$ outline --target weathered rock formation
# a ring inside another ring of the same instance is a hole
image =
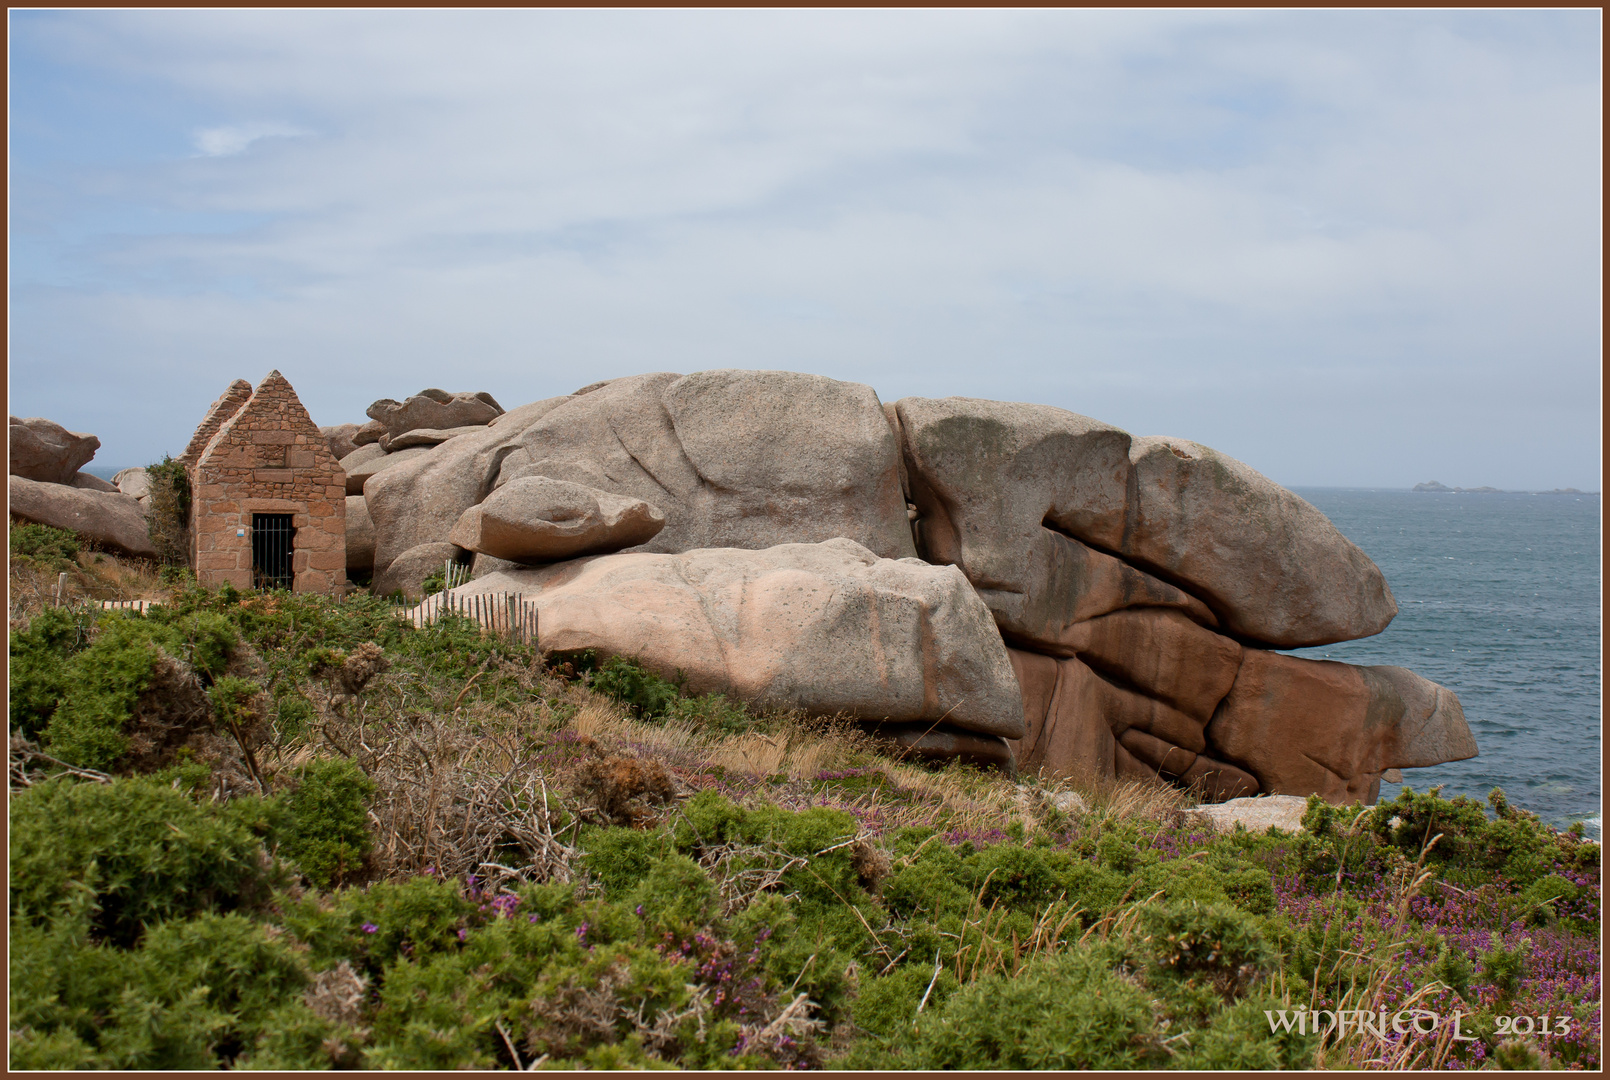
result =
[[[105,549],[146,559],[157,554],[149,534],[143,503],[113,485],[80,469],[92,459],[101,442],[95,435],[71,432],[55,422],[41,418],[11,417],[10,421],[9,488],[9,513],[22,520],[68,530]]]
[[[149,498],[150,490],[149,475],[145,467],[133,467],[119,471],[113,476],[113,484],[118,491],[135,498],[143,503]]]
[[[403,402],[377,402],[343,466],[372,523],[373,540],[350,543],[349,566],[372,560],[375,591],[412,593],[447,561],[474,561],[470,592],[519,591],[537,599],[543,648],[633,655],[700,688],[754,701],[859,715],[915,756],[954,755],[1093,779],[1159,777],[1218,801],[1263,792],[1370,802],[1384,772],[1472,756],[1477,751],[1454,694],[1403,670],[1315,662],[1274,651],[1379,634],[1397,610],[1381,571],[1313,506],[1240,462],[1186,439],[1141,437],[1058,408],[960,398],[881,401],[869,387],[783,371],[709,371],[624,377],[489,416],[490,396],[429,391]]]
[[[645,543],[664,527],[666,515],[647,502],[544,476],[525,476],[497,488],[485,501],[465,511],[449,535],[449,541],[468,550],[515,562],[550,562],[592,554],[609,553]]]
[[[510,411],[483,432],[462,435],[419,458],[373,474],[363,488],[377,532],[375,588],[414,592],[423,578],[411,575],[426,563],[410,559],[407,574],[398,560],[414,547],[444,543],[465,511],[483,501],[498,486],[524,476],[545,476],[648,502],[665,514],[666,526],[638,549],[666,553],[707,547],[764,548],[783,543],[812,543],[836,537],[852,538],[882,557],[916,556],[901,490],[898,447],[876,395],[869,387],[787,372],[710,371],[687,376],[665,373],[620,379]]]
[[[359,427],[355,422],[338,425],[320,427],[320,432],[325,438],[332,455],[339,461],[357,449],[354,439]]]
[[[381,427],[384,436],[395,437],[417,429],[446,429],[472,425],[484,425],[505,411],[488,392],[451,394],[437,389],[426,389],[402,402],[386,399],[372,403],[366,414]]]
[[[14,475],[9,480],[10,513],[24,520],[74,532],[108,549],[135,557],[150,558],[156,555],[155,547],[150,539],[144,509],[137,500],[127,495],[80,488],[65,484],[45,483]]]
[[[957,729],[995,737],[1021,737],[1024,708],[1009,659],[987,610],[959,571],[916,559],[883,559],[856,542],[841,538],[814,544],[783,544],[761,550],[701,549],[678,554],[614,554],[489,575],[460,588],[462,594],[517,592],[535,598],[542,647],[560,653],[594,649],[602,656],[635,655],[659,670],[682,673],[693,693],[724,692],[755,703],[894,723],[943,720]]]
[[[44,483],[64,485],[72,484],[80,469],[92,459],[100,444],[97,436],[69,431],[49,419],[11,417],[9,425],[9,474]]]

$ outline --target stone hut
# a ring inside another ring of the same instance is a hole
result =
[[[299,592],[331,593],[345,585],[345,475],[322,435],[284,376],[272,370],[255,389],[238,379],[213,405],[181,458],[190,475],[193,565],[199,582],[213,587],[229,582],[237,588],[285,588]]]

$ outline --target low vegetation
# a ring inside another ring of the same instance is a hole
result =
[[[1126,783],[1075,791],[1060,782],[900,761],[848,722],[751,711],[718,695],[694,696],[624,658],[544,657],[451,615],[417,630],[381,600],[201,590],[174,572],[115,571],[165,602],[142,613],[66,605],[16,584],[71,563],[76,599],[112,580],[49,537],[13,531],[11,632],[11,1067],[16,1068],[1016,1068],[1599,1067],[1599,847],[1509,805],[1410,793],[1370,811],[1311,803],[1302,833],[1213,832],[1175,789]],[[1451,1020],[1430,1032],[1283,1025],[1299,1013],[1419,1009]],[[1527,1035],[1501,1034],[1500,1017],[1532,1016]]]

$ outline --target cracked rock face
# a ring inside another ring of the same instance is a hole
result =
[[[900,724],[945,721],[953,730],[1013,739],[1024,735],[1022,700],[1007,652],[984,605],[959,571],[911,559],[885,559],[853,541],[841,538],[814,544],[784,544],[762,549],[698,549],[678,554],[638,552],[577,559],[547,567],[497,572],[454,590],[458,596],[509,592],[535,598],[541,645],[545,650],[635,656],[656,669],[683,674],[692,693],[721,692],[758,704]]]
[[[376,590],[411,592],[446,559],[476,552],[474,589],[537,593],[545,648],[590,646],[700,673],[701,685],[756,702],[795,702],[903,723],[939,717],[912,695],[952,676],[914,673],[912,656],[944,656],[968,691],[933,733],[911,728],[898,735],[916,752],[1096,778],[1162,778],[1213,800],[1272,793],[1372,802],[1384,771],[1470,757],[1477,751],[1454,693],[1399,668],[1359,668],[1273,652],[1379,634],[1397,610],[1381,571],[1316,508],[1244,464],[1187,439],[1145,437],[1054,407],[960,398],[908,398],[885,405],[868,386],[788,372],[723,370],[620,377],[483,420],[425,423],[357,435],[351,467],[373,524]],[[866,600],[867,574],[914,575],[918,566],[948,575],[944,603],[908,582],[882,600]],[[475,425],[438,444],[383,453],[417,428]],[[987,649],[972,618],[917,625],[937,610],[959,611],[958,586],[985,617]],[[828,569],[820,560],[846,543],[887,571]],[[877,618],[860,624],[828,613],[839,590]],[[369,414],[396,426],[402,405],[381,402]],[[819,659],[809,679],[785,660],[794,653]],[[1014,688],[1016,713],[1000,704],[1002,672]]]

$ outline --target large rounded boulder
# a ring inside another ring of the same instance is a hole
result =
[[[1024,735],[1022,701],[1009,657],[987,611],[959,571],[910,559],[884,559],[849,539],[812,544],[784,544],[765,549],[699,549],[678,554],[622,553],[574,560],[547,567],[496,572],[453,590],[455,596],[519,593],[538,608],[539,645],[547,653],[594,651],[600,656],[631,656],[670,677],[683,676],[691,693],[719,692],[756,704],[896,723],[943,720],[956,729],[1012,739]]]

